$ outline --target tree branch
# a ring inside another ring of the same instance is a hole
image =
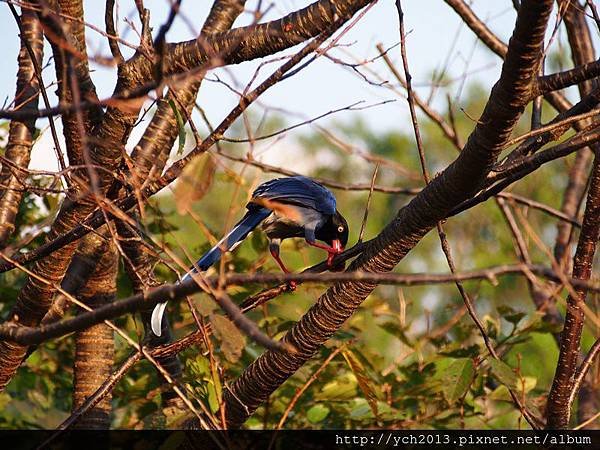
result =
[[[583,309],[587,293],[587,289],[576,289],[577,296],[569,295],[567,299],[567,309],[564,328],[561,334],[561,341],[559,358],[551,390],[548,399],[547,411],[548,427],[552,429],[565,429],[569,423],[571,407],[570,399],[577,368],[577,361],[579,354],[581,336],[584,322],[584,313]],[[581,280],[588,280],[592,273],[593,260],[600,234],[600,157],[596,156],[590,184],[582,226],[574,259],[573,278]]]
[[[98,125],[102,119],[103,111],[99,105],[95,87],[90,77],[85,38],[85,25],[83,21],[83,0],[51,0],[47,3],[43,0],[36,0],[37,5],[41,8],[40,17],[53,52],[58,88],[58,95],[60,103],[73,104],[78,97],[90,102],[92,106],[84,110],[72,112],[65,112],[62,116],[63,131],[70,165],[82,165],[85,161],[84,154],[85,136],[90,133],[93,127]],[[59,13],[80,20],[72,20],[67,23]],[[86,132],[81,134],[80,125]],[[73,91],[74,83],[78,92]]]
[[[114,358],[114,342],[112,329],[103,323],[99,323],[77,333],[75,338],[76,350],[74,363],[73,400],[72,408],[75,412],[98,388],[110,374]],[[93,309],[103,305],[109,304],[114,300],[116,292],[116,282],[118,266],[118,254],[113,242],[100,257],[97,265],[81,292],[81,301]],[[110,429],[111,396],[107,395],[78,422],[77,428],[84,429]],[[104,237],[95,237],[103,241]]]
[[[195,39],[188,41],[169,45],[166,54],[165,70],[168,74],[185,72],[203,66],[209,58],[223,58],[222,64],[235,64],[265,56],[270,55],[303,42],[318,35],[333,22],[350,20],[353,14],[375,0],[319,0],[306,7],[281,18],[270,22],[242,27],[208,36],[204,39]]]
[[[564,282],[565,278],[548,267],[536,265],[517,264],[493,267],[469,272],[458,272],[454,274],[414,274],[359,272],[354,271],[325,273],[309,272],[292,274],[274,273],[241,274],[231,273],[225,274],[221,279],[214,277],[203,279],[214,289],[228,286],[256,284],[286,283],[290,281],[323,283],[340,282],[367,283],[410,286],[453,283],[460,281],[485,280],[496,285],[499,277],[505,276],[533,274],[557,282]],[[74,317],[38,327],[28,327],[7,323],[0,325],[0,338],[5,342],[14,342],[24,345],[33,345],[74,332],[82,330],[108,320],[152,306],[167,299],[173,301],[203,290],[193,279],[180,283],[163,285],[142,294],[138,294],[98,307],[91,311],[85,311]],[[573,287],[593,292],[600,292],[600,283],[572,278],[567,280]],[[174,353],[161,351],[154,355],[158,358]],[[245,308],[246,311],[253,308]]]
[[[132,173],[135,178],[134,185],[141,185],[150,173],[155,174],[160,174],[166,162],[173,144],[179,133],[179,125],[177,121],[177,114],[185,120],[190,116],[202,81],[202,75],[196,77],[192,76],[180,83],[175,83],[170,86],[166,96],[158,100],[157,109],[145,132],[132,154],[135,165]],[[239,15],[243,10],[245,0],[217,0],[213,5],[198,40],[204,39],[211,34],[228,30]]]
[[[15,120],[11,121],[8,139],[4,157],[16,167],[3,162],[0,174],[0,184],[3,188],[0,194],[0,249],[4,246],[14,230],[17,213],[24,191],[17,189],[22,185],[20,169],[26,169],[29,163],[31,149],[35,132],[35,118],[21,121]],[[29,112],[37,110],[40,91],[40,84],[36,72],[36,67],[41,65],[43,53],[43,41],[42,28],[36,13],[23,8],[20,27],[21,37],[21,45],[18,60],[18,68],[15,99],[15,107],[23,111]],[[34,61],[29,52],[29,48],[33,52]]]

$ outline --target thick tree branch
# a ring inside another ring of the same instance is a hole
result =
[[[114,342],[112,329],[104,323],[100,323],[81,331],[76,334],[76,351],[74,365],[73,400],[72,410],[77,410],[102,384],[106,378],[110,376],[114,358]],[[112,302],[115,298],[118,261],[116,248],[114,243],[101,255],[97,265],[81,292],[81,301],[93,309]],[[82,429],[110,429],[111,396],[107,395],[93,408],[89,410],[76,426]],[[103,237],[96,237],[97,240],[104,241]],[[99,241],[96,246],[102,246]]]
[[[79,243],[77,251],[71,261],[64,277],[61,282],[61,289],[71,295],[76,294],[85,286],[90,276],[95,272],[96,266],[104,253],[108,251],[110,241],[106,236],[106,227],[102,227],[98,233],[89,234],[83,239]],[[50,308],[41,321],[40,324],[47,324],[58,321],[64,316],[70,305],[69,299],[60,292],[55,297]]]
[[[594,61],[578,65],[572,69],[563,72],[542,76],[538,80],[536,88],[536,93],[542,95],[548,92],[564,89],[564,88],[582,83],[589,85],[589,80],[600,76],[600,61]]]
[[[561,0],[560,4],[566,8],[564,19],[573,62],[577,69],[592,63],[596,59],[596,55],[584,8],[578,0],[567,1]],[[562,211],[571,215],[576,215],[580,209],[587,185],[587,174],[591,158],[591,152],[579,152],[569,173],[569,181],[563,196]],[[554,248],[554,254],[557,261],[567,271],[571,264],[571,243],[573,239],[573,227],[567,223],[559,223],[557,227],[557,235]],[[582,423],[592,416],[585,411],[597,411],[598,397],[595,389],[589,385],[589,380],[585,380],[582,386],[578,412]],[[579,92],[582,100],[588,95],[598,90],[598,79],[579,80],[578,74],[572,72],[573,78],[579,82]],[[598,158],[600,147],[597,143],[591,146]],[[565,381],[563,373],[562,380],[556,382],[561,385]],[[581,123],[586,125],[592,121],[588,120]],[[569,421],[568,413],[562,412],[567,415],[566,421]],[[568,345],[576,345],[574,342]]]
[[[85,136],[91,132],[92,128],[101,122],[103,111],[99,105],[95,87],[90,77],[85,38],[85,26],[83,20],[83,0],[53,0],[47,1],[40,0],[35,3],[41,8],[40,17],[52,48],[58,85],[58,95],[60,103],[71,104],[77,104],[77,99],[89,101],[93,106],[84,110],[72,112],[65,112],[62,116],[63,131],[70,165],[82,165],[85,161],[84,156]],[[65,21],[59,13],[80,20]],[[78,92],[72,91],[75,85]],[[81,133],[81,127],[85,132]]]
[[[35,118],[21,121],[15,120],[11,121],[8,140],[4,156],[12,165],[3,162],[0,174],[0,185],[3,189],[0,193],[0,249],[7,242],[15,228],[15,221],[23,193],[21,189],[23,175],[21,171],[26,169],[29,163],[31,149],[35,132]],[[36,13],[28,10],[24,9],[21,16],[21,45],[18,60],[18,67],[15,100],[15,108],[28,112],[35,111],[38,107],[40,88],[39,80],[36,74],[36,63],[38,68],[41,66],[43,51],[43,41],[42,28]],[[35,61],[30,57],[29,48],[34,53]]]
[[[119,45],[117,32],[114,21],[114,14],[115,0],[106,0],[105,13],[105,28],[108,35],[108,42],[111,53],[118,66],[124,62],[124,58],[121,52]]]
[[[508,49],[505,43],[500,39],[488,28],[486,24],[479,19],[468,5],[462,0],[445,0],[446,3],[460,16],[463,21],[473,32],[489,49],[502,58],[506,55]]]
[[[101,122],[92,131],[95,145],[86,152],[82,152],[82,157],[88,165],[77,174],[77,182],[73,188],[79,194],[76,201],[68,197],[63,201],[59,212],[47,236],[47,240],[51,241],[76,227],[94,210],[97,201],[101,201],[114,181],[114,174],[121,160],[125,141],[137,118],[138,109],[119,105],[119,107],[109,107]],[[32,326],[38,324],[50,307],[54,295],[68,267],[76,247],[76,243],[72,242],[48,257],[40,260],[31,268],[34,275],[28,279],[11,311],[10,320],[16,323]],[[4,388],[14,374],[27,351],[26,347],[17,346],[6,343],[0,343],[0,391]],[[55,2],[54,9],[48,8],[43,0],[39,0],[42,7],[42,16],[53,35],[55,44],[59,53],[65,49],[59,44],[70,44],[71,40],[55,11],[57,7]],[[62,67],[72,72],[69,79],[74,103],[81,99],[79,94],[86,92],[78,83],[83,82],[74,74],[79,74],[81,66],[72,64],[72,53],[80,53],[74,50],[67,56],[61,56],[67,65]],[[128,69],[121,69],[115,92],[121,92],[128,87],[133,78],[122,74]],[[81,115],[76,113],[76,139],[86,139],[85,121]],[[93,168],[102,166],[103,170],[97,171]],[[76,43],[69,47],[76,47]]]
[[[306,7],[277,20],[260,24],[237,28],[202,38],[169,45],[165,67],[167,73],[181,73],[203,66],[209,58],[223,58],[222,64],[234,64],[269,55],[301,43],[319,34],[333,22],[350,19],[353,14],[375,0],[319,0]]]
[[[583,14],[578,1],[567,5],[565,1],[561,0],[561,4],[567,7],[564,18],[573,60],[575,66],[580,66],[595,60],[595,54],[589,28],[584,14]],[[590,164],[592,153],[584,151],[578,154],[569,174],[569,181],[563,196],[562,211],[570,215],[576,215],[582,202],[587,183],[585,173]],[[568,224],[558,224],[557,228],[558,232],[554,248],[555,257],[563,266],[568,267],[568,259],[566,255],[570,254],[572,234],[572,227]],[[597,88],[597,82],[585,81],[578,86],[582,102],[586,95],[595,92]],[[589,125],[590,121],[581,121],[578,125],[585,126]],[[592,148],[598,149],[598,145]]]
[[[166,96],[158,100],[156,111],[139,143],[134,149],[132,156],[135,166],[132,174],[135,178],[134,185],[141,185],[150,173],[155,175],[161,173],[170,151],[179,132],[179,125],[177,121],[177,114],[182,118],[190,117],[202,80],[202,75],[191,77],[181,82],[171,85]],[[228,30],[239,15],[243,10],[245,0],[217,0],[213,5],[198,40],[202,39],[215,33]]]

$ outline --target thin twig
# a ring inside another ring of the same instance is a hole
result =
[[[358,241],[356,242],[362,242],[365,230],[369,212],[373,191],[378,171],[379,167],[379,164],[377,164],[374,169],[371,182],[371,186],[367,200],[359,234]]]
[[[323,362],[319,367],[303,385],[302,387],[298,388],[289,403],[276,426],[276,430],[280,430],[287,419],[287,418],[299,399],[303,394],[318,377],[334,358],[341,352],[346,349],[346,345],[342,345],[333,350],[330,354]]]

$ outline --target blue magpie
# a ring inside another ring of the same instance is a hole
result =
[[[348,240],[348,225],[345,219],[336,208],[336,200],[332,192],[312,179],[302,176],[294,176],[274,179],[259,185],[253,193],[250,202],[246,205],[247,211],[243,218],[234,226],[232,230],[198,260],[193,268],[182,278],[182,282],[190,278],[195,273],[206,270],[220,259],[222,253],[231,250],[234,246],[242,241],[262,222],[262,228],[269,240],[270,253],[285,273],[290,273],[280,257],[280,244],[283,239],[295,237],[303,237],[309,245],[323,249],[328,252],[327,262],[330,267],[335,255],[342,252]],[[162,317],[167,303],[158,303],[152,312],[151,325],[153,333],[160,337]]]

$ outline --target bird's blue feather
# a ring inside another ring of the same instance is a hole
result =
[[[244,240],[253,229],[257,226],[267,217],[272,213],[266,208],[251,208],[246,214],[234,227],[232,230],[198,260],[193,268],[183,277],[182,281],[188,278],[194,273],[198,271],[205,271],[220,259],[222,252],[230,250],[235,244]]]
[[[188,271],[181,281],[184,281],[189,278],[195,273],[206,270],[219,260],[223,252],[232,248],[235,244],[244,240],[251,231],[267,217],[272,213],[269,209],[252,205],[244,217],[234,226],[232,230],[198,260],[192,269]],[[151,320],[151,329],[155,335],[161,336],[161,329],[162,319],[167,302],[156,304],[152,313]]]
[[[296,205],[309,208],[324,214],[334,214],[336,210],[336,200],[332,193],[325,187],[309,178],[302,176],[295,176],[293,177],[277,178],[261,184],[254,192],[252,197]]]

